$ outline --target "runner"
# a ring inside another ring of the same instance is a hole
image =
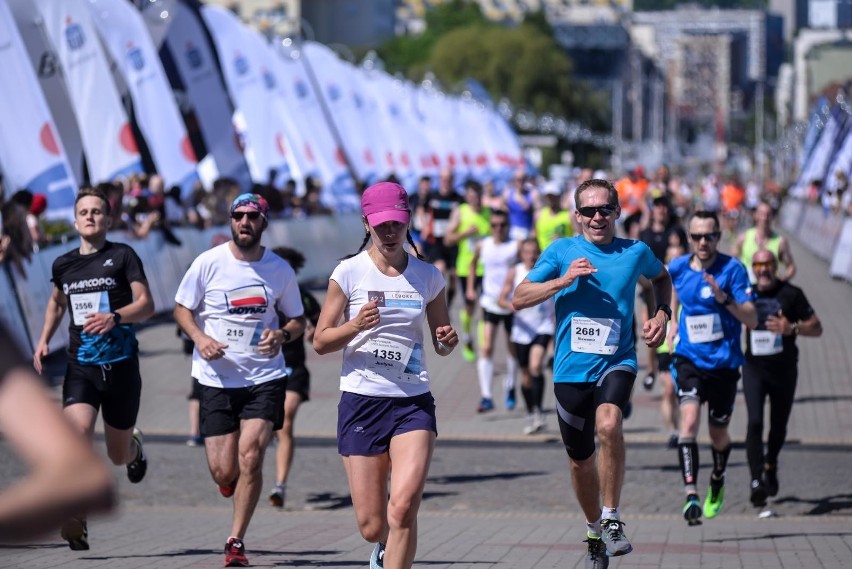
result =
[[[441,171],[438,190],[431,193],[428,198],[426,210],[426,226],[421,232],[421,237],[424,237],[427,244],[427,259],[431,262],[440,270],[446,281],[447,285],[448,305],[452,305],[456,289],[456,261],[458,253],[458,245],[450,245],[445,242],[445,237],[453,210],[463,202],[463,198],[455,190],[453,183],[453,170],[446,168]]]
[[[553,180],[545,184],[542,191],[544,198],[545,205],[537,211],[535,224],[538,243],[541,251],[545,250],[553,241],[565,237],[571,237],[574,233],[571,212],[564,208],[562,204],[563,196],[561,185]]]
[[[777,278],[777,260],[770,250],[760,250],[753,255],[752,268],[756,277],[756,306],[758,318],[758,328],[749,331],[743,378],[743,385],[748,413],[748,425],[746,439],[747,456],[751,473],[750,500],[755,507],[765,506],[767,496],[776,496],[778,492],[778,457],[786,439],[787,423],[793,406],[798,374],[798,350],[796,343],[796,336],[820,337],[822,333],[822,325],[801,289]],[[764,408],[767,397],[769,401],[769,416],[770,420],[766,451],[763,444]]]
[[[514,241],[520,241],[534,235],[534,213],[538,205],[538,198],[536,188],[528,179],[525,168],[521,167],[515,171],[511,184],[504,190],[505,200],[505,206],[508,213],[509,227],[509,237]]]
[[[428,321],[429,341],[440,356],[449,355],[459,340],[450,323],[443,278],[435,267],[404,251],[405,239],[411,240],[408,228],[410,217],[405,189],[396,184],[382,182],[369,187],[362,196],[361,206],[366,234],[358,253],[343,260],[332,273],[314,339],[314,347],[320,355],[343,349],[341,384],[342,395],[338,408],[338,451],[342,455],[359,530],[365,540],[375,543],[369,567],[411,568],[417,548],[417,516],[437,434],[434,400],[429,390],[429,376],[426,366],[423,327]]]
[[[545,425],[543,414],[544,378],[544,365],[547,351],[555,331],[555,309],[553,300],[549,299],[538,305],[515,312],[511,300],[514,291],[534,266],[541,253],[536,239],[530,238],[521,242],[519,255],[521,261],[509,270],[498,302],[501,307],[514,312],[512,326],[511,339],[521,373],[521,391],[527,409],[528,419],[523,433],[529,435],[541,431]]]
[[[56,259],[52,268],[53,290],[46,308],[43,328],[32,361],[37,372],[42,373],[42,359],[49,354],[49,344],[66,311],[70,309],[68,361],[62,392],[64,414],[76,428],[92,439],[99,408],[102,413],[107,454],[114,465],[126,465],[128,479],[133,483],[142,482],[147,470],[147,460],[143,449],[142,434],[135,426],[139,410],[142,380],[139,371],[138,344],[132,323],[144,321],[154,314],[154,305],[141,261],[131,247],[106,240],[110,224],[110,206],[103,191],[85,187],[77,193],[74,208],[74,226],[80,236],[80,246]],[[72,550],[89,550],[87,521],[83,516],[69,520],[63,527],[61,534]]]
[[[471,268],[471,262],[478,242],[489,234],[489,210],[482,205],[482,186],[476,181],[470,180],[465,183],[465,202],[453,209],[444,241],[447,245],[459,247],[456,263],[456,275],[466,285]],[[461,317],[463,340],[463,356],[466,361],[473,362],[477,358],[473,347],[472,322],[476,305],[475,298],[472,302],[465,294]],[[476,290],[480,290],[483,272],[482,262],[475,266],[474,285]]]
[[[482,312],[483,330],[477,363],[477,369],[481,395],[481,400],[477,411],[481,413],[494,410],[492,387],[494,373],[493,364],[493,351],[499,325],[505,329],[507,346],[506,363],[506,377],[504,382],[505,406],[507,410],[513,410],[516,405],[516,380],[518,364],[514,346],[511,341],[511,335],[513,315],[511,310],[500,306],[499,298],[509,270],[517,262],[518,250],[518,241],[509,239],[509,224],[507,211],[493,210],[490,214],[491,235],[478,242],[471,260],[466,289],[466,301],[476,302],[477,296],[475,285],[474,271],[480,260],[483,267],[482,292],[478,299]]]
[[[575,192],[575,219],[583,235],[558,241],[546,249],[527,277],[516,289],[513,304],[517,311],[533,306],[554,297],[557,321],[554,378],[559,427],[570,462],[571,477],[576,496],[587,521],[587,567],[607,568],[609,557],[624,555],[633,550],[624,532],[619,505],[625,470],[625,449],[622,428],[622,412],[629,399],[637,369],[633,330],[635,288],[640,275],[652,280],[659,305],[652,318],[643,324],[643,337],[648,346],[658,346],[665,338],[666,321],[670,318],[670,278],[662,264],[644,243],[615,237],[617,219],[621,213],[617,192],[610,182],[602,179],[588,179]],[[600,440],[601,451],[597,464],[595,458],[595,433]]]
[[[285,261],[259,243],[268,223],[268,204],[257,194],[240,194],[230,206],[232,240],[199,255],[184,276],[176,295],[175,320],[195,344],[192,360],[192,374],[201,384],[201,426],[210,472],[222,496],[235,498],[231,533],[225,545],[225,566],[248,566],[243,540],[261,492],[263,459],[273,431],[282,428],[286,373],[281,348],[284,343],[300,338],[305,326],[302,304],[294,271]],[[282,329],[277,311],[289,319]]]
[[[704,517],[713,518],[722,510],[724,500],[725,473],[731,445],[728,427],[733,409],[739,377],[744,358],[740,345],[742,324],[753,329],[757,323],[751,288],[744,265],[734,258],[717,252],[717,246],[721,232],[718,218],[715,212],[699,211],[691,217],[688,227],[694,253],[673,259],[670,269],[675,289],[673,308],[679,317],[669,328],[669,338],[680,337],[674,352],[674,378],[680,405],[679,458],[686,495],[682,512],[689,525],[699,525],[702,511],[697,490],[697,476],[699,468],[697,437],[702,402],[708,403],[708,425],[712,445],[713,469],[703,511]]]
[[[310,388],[310,373],[305,364],[306,358],[304,341],[299,340],[283,344],[283,349],[286,365],[287,378],[284,408],[284,422],[282,428],[277,432],[278,444],[276,452],[276,484],[269,496],[269,501],[274,507],[283,508],[286,501],[286,484],[293,461],[294,447],[293,431],[296,415],[301,404],[309,400]],[[321,307],[319,301],[303,286],[299,285],[300,296],[305,310],[306,326],[303,338],[306,342],[312,342]],[[277,247],[273,251],[280,257],[287,261],[297,274],[304,265],[305,257],[297,250],[287,247]],[[286,324],[286,317],[279,315],[280,321]]]
[[[777,276],[780,280],[789,281],[795,276],[796,268],[788,241],[785,237],[778,234],[773,228],[775,212],[771,205],[765,201],[761,201],[754,211],[753,216],[755,226],[741,233],[738,237],[733,249],[733,256],[737,257],[748,269],[749,277],[752,283],[756,283],[756,276],[752,270],[751,265],[754,254],[758,251],[764,249],[769,250],[780,263],[781,273]]]

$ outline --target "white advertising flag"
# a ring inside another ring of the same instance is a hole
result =
[[[246,159],[253,181],[260,183],[266,182],[273,170],[277,176],[290,176],[287,158],[288,144],[283,125],[270,110],[268,93],[261,70],[256,61],[251,61],[251,54],[244,48],[245,26],[231,11],[216,6],[204,5],[201,9],[202,16],[213,39],[231,99],[236,107],[234,121],[242,136]]]
[[[74,178],[78,180],[84,180],[84,152],[80,133],[64,81],[58,59],[44,29],[43,19],[36,5],[30,0],[7,0],[17,24],[18,30],[25,45],[50,111],[70,164]]]
[[[322,105],[315,91],[298,48],[289,49],[282,46],[278,49],[280,78],[279,83],[283,93],[292,123],[297,132],[303,133],[303,154],[310,160],[314,161],[321,188],[321,199],[323,203],[338,210],[353,210],[358,208],[360,203],[354,187],[354,181],[350,173],[343,153],[338,146],[324,113]]]
[[[328,110],[332,126],[335,130],[344,153],[359,180],[369,182],[376,180],[380,174],[379,167],[371,142],[371,133],[374,127],[364,120],[364,113],[368,111],[365,105],[365,100],[354,77],[354,66],[339,59],[335,53],[324,45],[314,42],[305,42],[302,48],[305,64],[313,75],[316,86]]]
[[[196,172],[197,160],[155,48],[139,11],[130,3],[123,0],[88,0],[91,17],[119,73],[127,86],[132,99],[135,119],[150,151],[157,170],[168,186],[177,185],[187,191],[198,178]]]
[[[143,170],[136,142],[116,88],[104,53],[91,20],[86,0],[35,0],[44,19],[44,26],[61,63],[68,91],[82,139],[87,161],[90,181],[94,184]]]
[[[76,194],[76,186],[61,141],[56,134],[56,128],[11,12],[5,0],[0,0],[0,67],[4,83],[15,88],[0,89],[0,161],[5,177],[5,184],[9,193],[25,188],[35,193],[44,193],[47,197],[48,205],[47,216],[73,219],[73,204]]]
[[[233,110],[216,64],[216,59],[204,28],[194,11],[179,2],[173,9],[173,20],[166,33],[165,44],[183,86],[186,97],[197,119],[200,131],[208,152],[212,156],[219,174],[233,178],[243,183],[251,182],[249,173],[232,120]]]

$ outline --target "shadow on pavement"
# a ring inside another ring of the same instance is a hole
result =
[[[833,496],[829,496],[818,499],[805,500],[794,496],[782,498],[774,501],[777,504],[810,504],[814,507],[802,515],[816,516],[825,515],[845,510],[852,510],[852,494],[841,494]]]
[[[476,482],[482,482],[490,480],[513,480],[519,478],[535,476],[546,476],[550,473],[539,471],[533,471],[529,472],[516,472],[494,473],[478,475],[457,475],[437,477],[430,477],[426,480],[430,483],[439,484],[454,484]]]

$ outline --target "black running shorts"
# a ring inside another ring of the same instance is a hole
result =
[[[247,387],[237,388],[221,388],[202,385],[200,408],[200,434],[205,437],[225,435],[235,432],[239,429],[241,420],[248,419],[263,419],[271,422],[274,430],[280,430],[283,424],[284,414],[283,404],[285,395],[286,379],[282,378]]]
[[[596,408],[603,403],[614,404],[623,411],[629,401],[636,375],[632,369],[620,367],[607,371],[598,382],[570,383],[554,383],[554,389],[559,427],[567,453],[574,460],[584,460],[591,456],[595,451]]]
[[[85,365],[69,360],[62,390],[63,407],[81,403],[90,405],[97,410],[101,409],[104,422],[111,427],[121,430],[131,429],[135,426],[140,405],[141,385],[138,356],[135,355],[127,359],[103,365]]]

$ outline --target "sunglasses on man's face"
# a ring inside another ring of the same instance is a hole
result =
[[[504,222],[491,222],[490,225],[493,228],[503,228],[508,227],[508,223]]]
[[[253,221],[258,220],[261,214],[257,211],[243,212],[236,211],[231,213],[231,218],[236,221],[241,221],[245,215],[249,220]]]
[[[598,214],[607,217],[614,214],[617,210],[617,206],[613,204],[605,204],[601,206],[588,206],[577,208],[581,215],[587,218],[594,218]]]
[[[753,270],[757,271],[765,269],[769,269],[770,270],[774,268],[772,262],[753,262],[752,265]]]
[[[714,232],[710,233],[706,233],[700,234],[690,233],[690,237],[693,241],[698,242],[702,240],[706,240],[706,241],[711,243],[716,241],[720,236],[719,232]]]

